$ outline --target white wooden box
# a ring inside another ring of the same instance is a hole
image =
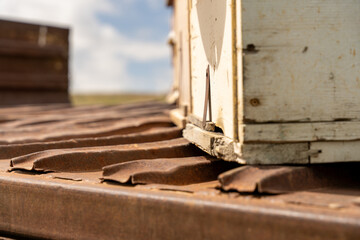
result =
[[[360,0],[305,0],[301,1],[293,0],[183,0],[188,3],[189,21],[189,33],[190,73],[179,82],[186,81],[179,93],[189,97],[187,112],[189,124],[184,132],[184,136],[211,154],[225,159],[252,164],[269,164],[292,163],[297,164],[329,162],[356,161],[360,159]],[[208,98],[212,105],[207,109],[207,125],[203,125],[204,106],[206,101],[206,69],[210,67],[210,94]],[[210,128],[213,123],[217,128]]]

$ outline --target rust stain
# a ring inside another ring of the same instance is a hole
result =
[[[0,130],[7,132],[6,144],[0,146],[0,176],[2,197],[0,201],[1,211],[6,214],[11,214],[14,224],[10,227],[13,234],[19,229],[29,229],[25,234],[50,238],[64,238],[64,234],[59,225],[74,221],[64,229],[76,227],[76,236],[85,236],[89,232],[89,228],[82,228],[83,218],[93,225],[91,237],[104,238],[106,232],[116,233],[121,221],[121,235],[128,239],[136,236],[142,239],[148,239],[149,233],[143,231],[144,227],[151,228],[153,219],[163,219],[161,223],[157,220],[155,229],[179,228],[179,217],[192,218],[192,223],[210,225],[213,233],[206,239],[216,239],[226,236],[227,239],[238,239],[239,233],[233,235],[235,227],[242,226],[252,217],[256,225],[246,226],[259,230],[258,219],[268,219],[258,233],[268,239],[275,238],[275,233],[287,231],[289,226],[284,226],[284,222],[294,221],[291,226],[309,228],[308,223],[312,227],[310,232],[313,237],[315,229],[320,229],[322,238],[334,235],[333,230],[342,234],[353,233],[352,225],[344,224],[328,228],[329,221],[340,217],[348,222],[358,221],[360,209],[357,204],[359,180],[357,171],[359,163],[347,164],[304,166],[245,166],[216,159],[199,150],[182,138],[180,130],[169,123],[168,111],[172,106],[162,105],[162,114],[151,114],[157,103],[138,104],[107,107],[103,106],[75,107],[60,105],[32,106],[0,108],[0,115],[5,116],[0,123]],[[75,132],[82,128],[89,128],[89,123],[94,131],[92,136],[76,138],[70,138],[65,134],[63,139],[53,141],[44,139],[39,142],[37,137],[28,138],[23,132],[30,131],[32,135],[43,128],[41,134],[55,134],[69,128]],[[115,124],[129,125],[137,123],[144,123],[148,128],[134,128],[128,133],[113,133],[108,136],[97,136],[104,126]],[[306,218],[292,219],[288,217],[299,216],[299,208],[306,214]],[[135,113],[129,118],[117,117],[118,113]],[[11,134],[19,136],[16,144],[9,141]],[[234,221],[239,221],[225,233],[224,228]],[[327,216],[318,216],[324,209],[330,211]],[[158,126],[155,119],[167,122],[162,126]],[[190,234],[187,228],[178,240]],[[219,217],[230,220],[220,227],[223,221],[219,221]],[[159,238],[163,238],[169,231],[159,233]],[[11,161],[13,167],[11,172],[6,172]],[[111,228],[114,219],[118,219],[116,227]],[[37,233],[39,220],[41,224],[41,234]],[[138,223],[145,217],[150,217],[142,224]],[[265,234],[264,229],[276,230]],[[282,224],[274,224],[277,218]],[[69,221],[62,221],[66,215]],[[265,211],[260,209],[263,203]],[[36,225],[28,225],[33,221]],[[278,209],[280,213],[273,214]],[[297,239],[302,239],[297,233]],[[127,225],[128,221],[135,221]]]
[[[352,49],[351,47],[350,51],[350,55],[356,56],[356,49]]]
[[[241,192],[246,192],[269,193],[275,194],[309,190],[328,187],[341,187],[345,189],[360,185],[360,178],[355,169],[359,167],[359,163],[355,163],[351,164],[332,164],[307,167],[301,166],[245,166],[234,169],[224,173],[219,176],[219,180],[221,184],[222,189],[226,191],[235,190]]]
[[[150,160],[140,160],[117,164],[109,166],[103,168],[103,179],[108,181],[109,180],[121,183],[138,184],[156,184],[179,185],[186,185],[217,180],[218,175],[234,167],[234,164],[224,162],[208,156],[198,156],[200,157],[177,158],[171,158]]]

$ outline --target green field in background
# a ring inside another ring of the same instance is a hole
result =
[[[165,96],[167,95],[162,95],[140,94],[113,94],[109,95],[91,94],[73,94],[75,95],[71,95],[71,101],[75,106],[78,105],[92,105],[96,104],[107,105],[115,105],[119,104],[139,102],[154,101],[165,101]]]

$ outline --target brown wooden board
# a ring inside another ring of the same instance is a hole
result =
[[[28,104],[47,103],[69,103],[68,93],[69,79],[68,75],[69,45],[69,29],[53,27],[42,25],[23,23],[10,21],[0,20],[0,101],[0,105]]]

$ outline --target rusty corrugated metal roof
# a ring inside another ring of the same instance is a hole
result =
[[[306,239],[310,237],[321,239],[356,239],[360,236],[359,177],[356,171],[359,167],[359,163],[318,166],[286,166],[280,167],[244,166],[216,159],[206,154],[182,138],[181,130],[173,125],[169,119],[168,112],[173,107],[166,104],[151,102],[116,106],[93,106],[71,107],[67,105],[23,106],[0,109],[0,221],[0,235],[24,235],[33,237],[83,239],[99,238],[106,239],[185,239],[236,239],[240,236],[245,239]]]

